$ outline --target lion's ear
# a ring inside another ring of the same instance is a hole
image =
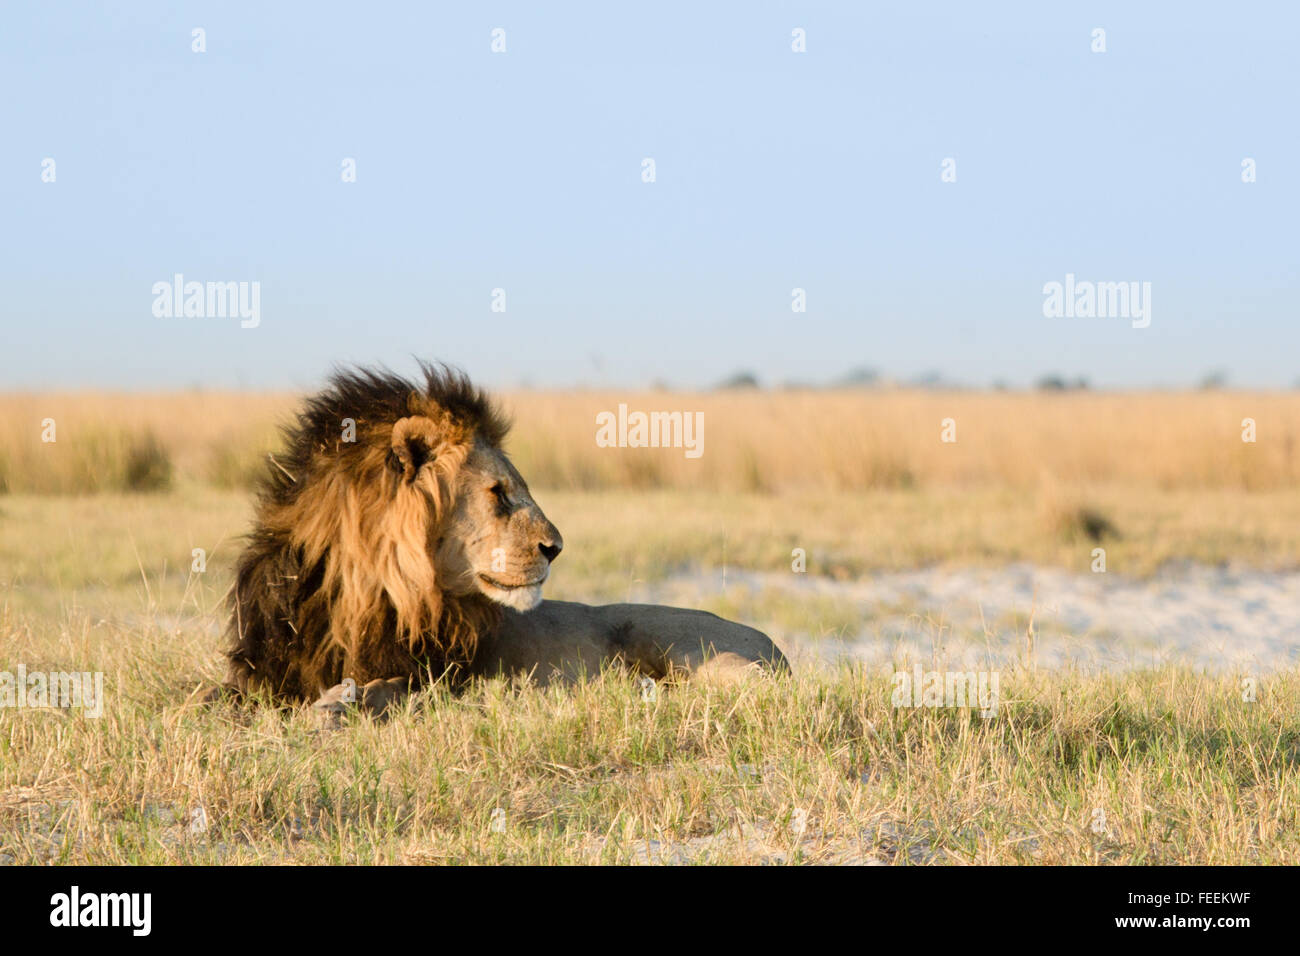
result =
[[[391,468],[402,475],[405,481],[412,482],[422,467],[434,460],[439,440],[437,428],[432,420],[423,416],[412,416],[401,419],[394,425],[389,462]]]

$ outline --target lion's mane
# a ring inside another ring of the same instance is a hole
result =
[[[480,637],[500,622],[500,609],[482,596],[454,597],[440,588],[429,549],[448,508],[456,474],[475,438],[499,447],[509,425],[484,394],[462,374],[441,366],[422,365],[423,383],[417,384],[385,371],[339,370],[325,389],[307,400],[294,422],[284,429],[286,452],[271,456],[260,486],[255,526],[238,561],[231,603],[228,683],[242,691],[262,691],[281,698],[307,700],[349,677],[361,685],[374,678],[457,676],[471,661]],[[399,443],[407,442],[432,459],[437,493],[403,480]],[[346,440],[350,418],[356,440]]]

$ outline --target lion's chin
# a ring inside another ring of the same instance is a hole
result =
[[[542,601],[543,582],[519,587],[500,587],[480,574],[478,581],[479,591],[494,602],[521,612],[529,611],[537,607]]]

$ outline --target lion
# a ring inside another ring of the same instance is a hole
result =
[[[786,657],[764,633],[703,611],[631,603],[596,606],[542,599],[543,588],[565,544],[502,447],[510,425],[489,398],[461,371],[421,362],[422,382],[412,382],[385,370],[339,369],[285,430],[287,453],[270,457],[260,489],[254,527],[238,560],[230,601],[227,689],[241,696],[253,693],[336,711],[353,702],[378,713],[425,684],[443,680],[456,687],[474,677],[500,676],[572,681],[614,665],[656,679],[679,678],[728,682],[754,671],[788,671]]]

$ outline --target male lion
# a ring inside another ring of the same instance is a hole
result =
[[[263,482],[254,530],[240,558],[231,603],[228,688],[240,693],[254,691],[335,710],[353,699],[376,712],[427,680],[461,681],[473,675],[530,674],[542,681],[597,673],[610,661],[656,678],[678,675],[727,680],[757,668],[787,669],[782,653],[763,633],[705,612],[638,604],[599,606],[541,600],[542,587],[563,545],[560,533],[532,499],[528,487],[500,447],[509,426],[484,394],[458,371],[422,364],[424,383],[419,386],[385,371],[338,371],[324,391],[311,398],[287,432],[288,451],[271,459]]]

